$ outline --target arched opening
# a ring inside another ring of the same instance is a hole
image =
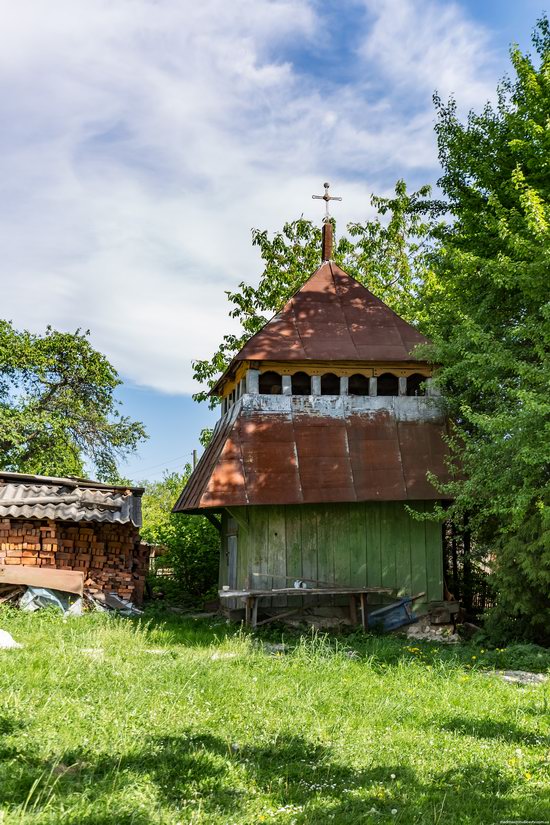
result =
[[[365,396],[369,395],[369,378],[361,374],[355,374],[349,377],[348,386],[348,392],[350,395]]]
[[[332,373],[326,373],[321,376],[321,395],[340,395],[340,377]]]
[[[398,377],[390,373],[385,373],[377,377],[377,396],[398,396],[399,392],[399,382]]]
[[[292,392],[293,395],[311,395],[311,377],[303,372],[298,372],[293,375],[291,380]]]
[[[426,377],[418,373],[415,373],[407,377],[407,396],[422,396],[426,394],[426,389],[425,385]]]
[[[282,394],[282,379],[280,375],[273,371],[266,371],[268,372],[261,373],[259,377],[259,394]]]

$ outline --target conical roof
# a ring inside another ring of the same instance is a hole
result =
[[[428,339],[400,317],[365,287],[346,273],[332,261],[325,261],[269,322],[245,344],[234,360],[311,360],[392,362],[420,360],[410,355],[417,344],[427,343]]]

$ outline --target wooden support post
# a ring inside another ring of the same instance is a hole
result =
[[[360,593],[360,601],[361,619],[363,630],[366,631],[368,626],[367,611],[367,601],[365,593]]]
[[[254,630],[257,626],[257,621],[258,607],[259,597],[255,596],[254,598],[253,596],[252,615],[252,627]]]
[[[239,526],[246,530],[248,529],[248,521],[246,517],[242,515],[242,513],[233,509],[226,508],[228,514],[237,522]]]
[[[207,511],[203,513],[205,517],[220,533],[222,529],[222,526],[220,520],[216,518],[213,514]]]
[[[254,600],[252,596],[247,596],[245,602],[245,623],[248,627],[251,623],[251,610]]]
[[[354,594],[350,594],[349,599],[349,605],[350,621],[353,626],[357,626],[357,611],[356,598]]]

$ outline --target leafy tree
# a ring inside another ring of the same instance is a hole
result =
[[[220,536],[218,531],[206,518],[194,515],[176,514],[172,513],[172,509],[191,473],[191,465],[186,465],[185,471],[181,474],[176,473],[166,474],[161,481],[145,483],[145,490],[142,501],[143,515],[143,526],[141,534],[145,541],[166,547],[167,553],[162,558],[162,566],[173,568],[176,580],[184,592],[196,595],[204,595],[218,582]]]
[[[49,327],[43,336],[16,330],[8,321],[0,321],[0,466],[5,470],[54,475],[83,475],[86,460],[93,464],[100,479],[114,481],[118,479],[117,461],[135,449],[138,443],[146,438],[144,426],[120,414],[113,392],[121,382],[115,370],[105,357],[91,347],[87,335],[77,330],[74,334],[57,332]]]
[[[442,365],[438,377],[456,425],[452,444],[465,474],[448,487],[456,499],[450,513],[458,521],[466,512],[479,535],[491,537],[495,545],[501,608],[530,628],[529,633],[540,639],[549,632],[550,552],[548,515],[550,468],[550,375],[548,359],[550,336],[550,34],[548,18],[541,19],[533,36],[539,62],[513,47],[511,56],[515,77],[500,84],[496,106],[487,105],[481,114],[471,112],[465,124],[459,121],[454,100],[444,104],[437,96],[439,157],[444,172],[440,182],[454,220],[440,231],[440,244],[434,263],[437,279],[425,283],[426,330],[436,344],[430,356]]]
[[[414,323],[423,320],[423,310],[418,291],[423,281],[427,255],[436,220],[444,208],[441,203],[430,199],[430,189],[427,185],[409,195],[404,181],[397,181],[393,198],[372,196],[371,203],[378,215],[371,221],[348,224],[349,237],[341,236],[334,247],[333,258],[343,268],[409,321]],[[210,388],[245,342],[267,322],[301,286],[319,265],[319,255],[321,247],[321,228],[302,218],[285,224],[283,230],[270,239],[266,231],[252,230],[252,241],[259,249],[264,268],[257,287],[241,282],[236,291],[226,293],[231,307],[229,316],[240,320],[241,334],[225,335],[218,349],[211,359],[194,361],[194,378],[202,385]],[[194,394],[195,400],[204,401],[208,396],[208,388]],[[211,400],[212,407],[217,401]]]

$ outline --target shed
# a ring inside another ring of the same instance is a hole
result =
[[[144,489],[112,485],[73,477],[59,478],[0,471],[0,565],[83,571],[88,587],[115,594],[138,603],[142,601],[148,562],[148,550],[140,544],[139,529],[141,525],[141,497]]]
[[[280,589],[297,579],[344,587],[390,588],[399,594],[425,593],[424,602],[443,600],[442,529],[436,521],[413,517],[410,511],[426,514],[442,496],[429,480],[431,474],[447,479],[445,436],[448,428],[442,401],[432,381],[433,366],[414,350],[428,340],[331,260],[330,224],[324,224],[324,261],[284,306],[237,354],[212,391],[221,398],[221,416],[208,446],[174,508],[175,512],[197,513],[220,518],[222,541],[219,584],[237,590],[253,587]],[[280,599],[271,606],[285,607]]]

